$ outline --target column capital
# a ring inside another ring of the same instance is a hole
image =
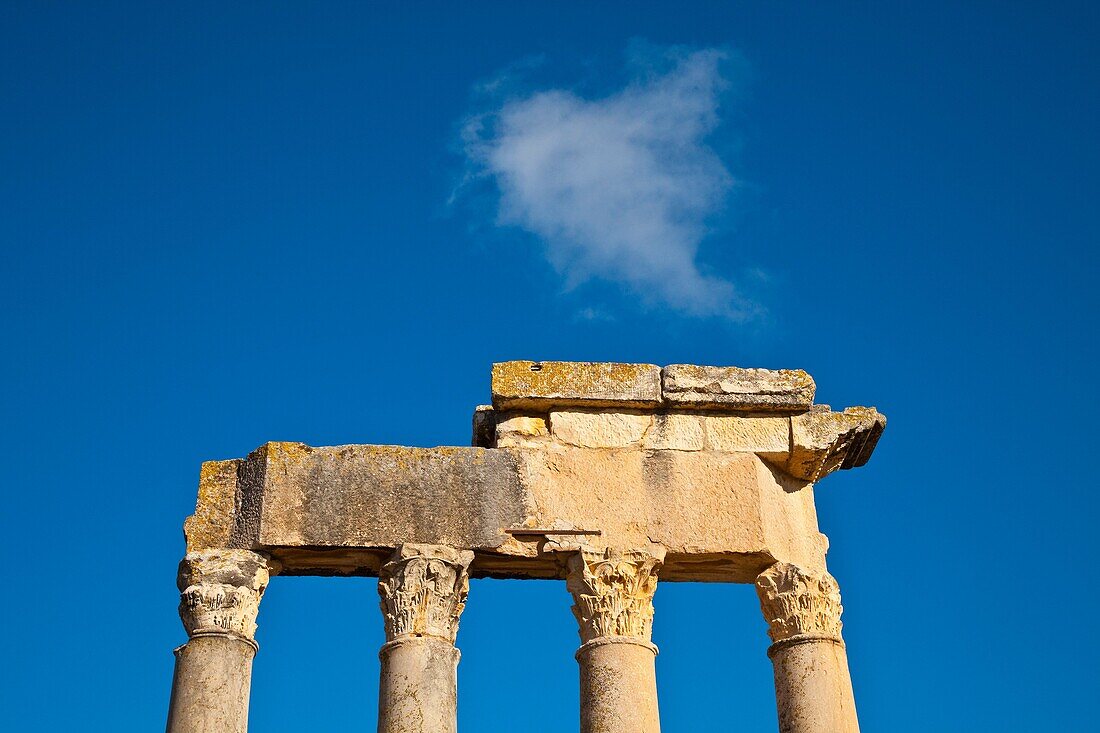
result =
[[[759,575],[755,583],[763,614],[769,626],[768,634],[774,643],[799,640],[821,639],[841,642],[841,621],[842,607],[839,587],[835,579],[826,572],[815,575],[789,563],[776,563]]]
[[[387,642],[422,636],[441,638],[453,643],[456,639],[460,618],[468,595],[469,583],[467,570],[473,559],[473,553],[439,545],[405,544],[398,547],[392,557],[380,570],[378,589]]]
[[[582,548],[569,556],[568,563],[567,587],[574,599],[573,612],[578,622],[582,646],[600,640],[619,640],[640,642],[644,645],[650,645],[654,609],[652,601],[657,587],[657,575],[663,561],[664,551],[599,549]]]
[[[259,604],[270,578],[269,560],[263,555],[247,550],[215,549],[188,553],[180,563],[177,584],[181,592],[179,610],[180,617],[189,636],[218,634],[235,636],[254,645],[254,641]]]

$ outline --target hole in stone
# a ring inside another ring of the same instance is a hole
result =
[[[530,370],[534,372],[538,372],[541,371],[542,367],[541,363],[535,363],[530,366]]]

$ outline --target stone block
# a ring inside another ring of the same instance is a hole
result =
[[[657,408],[661,402],[660,368],[654,365],[613,363],[512,361],[494,364],[492,370],[492,404],[498,410],[507,410],[547,412],[554,409],[610,407],[621,408]]]
[[[479,407],[474,418],[472,448],[409,448],[396,446],[354,445],[314,448],[298,443],[268,443],[244,459],[204,464],[195,514],[185,524],[189,553],[225,549],[261,552],[287,574],[376,575],[396,547],[409,544],[442,545],[475,553],[470,573],[476,577],[561,578],[564,570],[559,553],[579,546],[628,548],[660,545],[667,550],[662,579],[749,582],[776,560],[823,570],[826,541],[817,529],[811,483],[831,472],[866,464],[887,421],[874,408],[851,408],[839,413],[812,404],[813,383],[805,373],[673,365],[664,369],[664,399],[659,367],[642,364],[511,362],[493,365],[493,406]]]
[[[744,452],[786,458],[790,447],[790,419],[786,417],[749,417],[709,415],[702,418],[705,427],[707,449],[724,452]]]
[[[216,548],[225,548],[230,546],[235,520],[234,515],[240,459],[220,461],[210,461],[202,463],[195,513],[184,522],[184,531],[188,548],[194,551]]]
[[[667,366],[662,369],[662,396],[668,405],[674,407],[691,407],[719,411],[766,411],[803,412],[812,405],[815,387],[812,377],[802,370],[775,370],[701,366],[680,364]]]
[[[495,443],[497,414],[490,405],[480,405],[475,408],[472,420],[472,445],[476,447],[494,447]]]
[[[528,513],[513,451],[476,448],[414,448],[395,446],[354,445],[314,448],[296,443],[268,443],[246,459],[238,533],[238,546],[254,549],[272,545],[338,548],[342,546],[392,548],[405,543],[438,544],[456,547],[496,547],[507,538],[502,529],[522,524]]]
[[[552,443],[541,450],[516,451],[522,467],[519,473],[533,504],[538,527],[558,525],[600,530],[600,536],[583,538],[585,543],[597,547],[644,547],[656,542],[668,552],[660,577],[666,580],[711,580],[738,578],[763,555],[793,557],[818,567],[824,558],[813,512],[812,491],[799,490],[806,486],[768,468],[758,457],[750,454],[697,451],[617,449],[595,450]],[[789,537],[787,527],[813,528]]]
[[[611,412],[580,412],[562,411],[550,413],[550,423],[552,434],[555,440],[574,446],[592,448],[622,448],[638,446],[649,429],[654,419],[652,414]]]
[[[644,449],[697,451],[704,449],[705,439],[702,418],[698,415],[678,413],[654,415],[654,421],[644,438],[643,445]]]
[[[886,425],[886,417],[873,408],[863,407],[852,407],[840,412],[814,411],[791,417],[791,446],[789,455],[782,467],[794,477],[810,481],[814,481],[839,469],[846,469],[865,465]]]
[[[543,551],[552,541],[581,542],[597,547],[643,547],[655,542],[668,550],[663,579],[748,582],[778,558],[813,568],[823,563],[824,553],[813,514],[812,491],[750,454],[697,450],[591,449],[546,441],[523,449],[430,448],[360,445],[315,448],[295,443],[268,443],[242,461],[233,547],[270,554],[284,574],[376,575],[395,547],[410,543],[444,545],[476,553],[470,572],[474,577],[561,578],[563,570],[553,551]],[[521,527],[584,529],[589,533],[556,537],[552,531],[526,536],[505,531]]]
[[[547,421],[544,417],[538,416],[508,415],[501,415],[496,425],[496,433],[494,447],[521,447],[528,445],[531,441],[546,437],[549,433]]]

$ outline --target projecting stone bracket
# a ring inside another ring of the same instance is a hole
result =
[[[204,463],[196,512],[185,524],[189,552],[225,547],[267,553],[284,573],[378,575],[396,548],[406,544],[438,545],[473,552],[470,577],[564,578],[565,572],[557,555],[578,538],[523,531],[540,529],[585,530],[584,545],[596,548],[664,547],[663,579],[750,582],[776,561],[823,573],[827,539],[818,532],[812,483],[831,472],[865,464],[886,422],[874,408],[851,408],[840,413],[813,404],[814,382],[805,372],[706,367],[511,361],[493,367],[492,406],[476,410],[473,447],[425,448],[373,445],[311,447],[298,443],[267,443],[244,459]]]

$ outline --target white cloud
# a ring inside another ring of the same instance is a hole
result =
[[[493,178],[499,191],[498,224],[520,227],[544,240],[551,263],[573,284],[595,277],[625,283],[646,300],[663,302],[690,315],[744,316],[745,308],[729,281],[703,273],[696,261],[698,247],[708,232],[707,220],[720,210],[735,181],[706,139],[719,123],[719,96],[729,84],[720,71],[725,52],[712,49],[674,55],[667,71],[642,75],[612,95],[589,100],[565,89],[547,89],[501,103],[492,112],[469,119],[463,132],[465,153],[476,174]]]

